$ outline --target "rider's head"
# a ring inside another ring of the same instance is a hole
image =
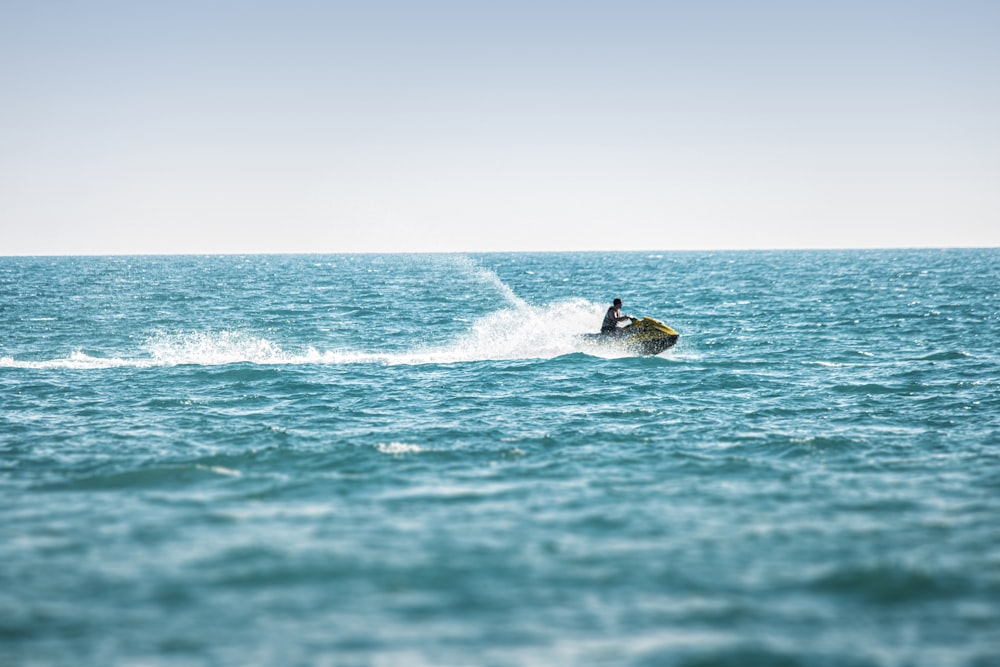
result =
[[[622,306],[622,300],[619,298],[615,298],[613,302],[613,305],[617,308]]]

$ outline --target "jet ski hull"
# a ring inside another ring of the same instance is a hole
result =
[[[582,338],[589,343],[631,354],[649,356],[659,354],[672,347],[677,343],[680,334],[668,326],[652,318],[642,318],[612,334],[582,334]]]

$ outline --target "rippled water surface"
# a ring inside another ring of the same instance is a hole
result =
[[[913,251],[189,257],[0,258],[0,664],[25,665],[998,665],[1000,656],[1000,251],[996,250]],[[659,318],[682,333],[678,346],[656,357],[631,357],[588,349],[575,335],[598,329],[606,305],[619,295],[628,313]]]

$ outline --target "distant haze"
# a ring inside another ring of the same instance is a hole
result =
[[[1000,246],[1000,3],[988,1],[696,2],[404,1],[342,2],[63,2],[0,3],[0,254],[209,253]]]

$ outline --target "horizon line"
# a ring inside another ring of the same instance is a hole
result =
[[[1000,246],[973,246],[958,245],[954,246],[855,246],[833,247],[777,247],[743,248],[609,249],[525,250],[502,249],[482,250],[349,250],[327,251],[190,251],[168,252],[130,252],[120,251],[101,253],[96,252],[30,253],[0,254],[1,258],[52,258],[137,257],[287,256],[370,255],[452,255],[473,254],[477,255],[496,254],[561,254],[568,253],[583,254],[606,253],[627,254],[650,253],[658,254],[665,253],[805,252],[884,251],[972,250],[997,250]]]

